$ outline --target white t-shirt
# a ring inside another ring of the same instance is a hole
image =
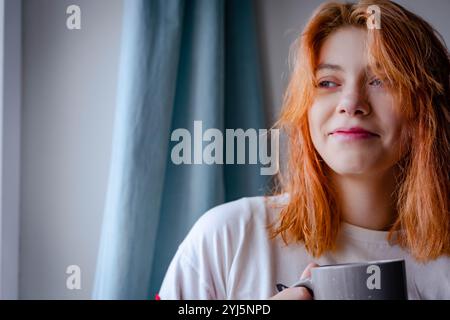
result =
[[[390,245],[386,239],[388,232],[371,230],[343,223],[337,239],[338,250],[315,259],[306,251],[303,244],[290,244],[286,246],[280,237],[271,240],[268,235],[267,225],[276,221],[279,209],[274,209],[266,204],[264,197],[250,197],[227,203],[211,209],[198,220],[180,246],[169,267],[159,293],[160,299],[266,299],[276,294],[284,286],[289,286],[297,281],[309,262],[315,262],[319,265],[354,262],[361,262],[390,259],[404,259],[406,266],[408,295],[410,299],[450,299],[450,257],[444,256],[424,264],[416,262],[407,252],[396,245]],[[271,200],[284,201],[285,197],[281,196]]]

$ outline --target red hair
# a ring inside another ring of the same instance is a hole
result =
[[[390,241],[394,231],[399,231],[396,243],[408,250],[418,261],[427,261],[450,253],[449,183],[450,179],[449,161],[450,145],[450,92],[449,85],[450,63],[448,51],[437,32],[424,20],[392,1],[375,0],[371,1],[361,1],[356,4],[326,3],[319,7],[313,15],[296,43],[294,69],[285,94],[281,116],[276,125],[286,132],[288,139],[288,151],[287,174],[280,172],[278,179],[280,184],[276,194],[289,194],[289,201],[282,206],[277,224],[271,226],[272,236],[281,235],[285,242],[303,242],[307,250],[315,257],[335,248],[335,242],[339,229],[341,215],[337,198],[326,173],[326,165],[314,147],[310,137],[307,113],[314,98],[314,72],[321,47],[328,36],[341,27],[351,26],[367,30],[371,66],[375,73],[387,79],[407,121],[407,128],[404,132],[404,156],[398,164],[401,173],[395,193],[398,217],[390,230]],[[377,5],[381,11],[381,29],[369,29],[366,23],[369,15],[367,11],[368,5]]]

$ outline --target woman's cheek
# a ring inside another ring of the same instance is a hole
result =
[[[316,102],[311,108],[308,115],[310,129],[310,133],[313,144],[318,151],[322,148],[321,147],[325,142],[326,134],[327,114],[325,111],[325,106]]]

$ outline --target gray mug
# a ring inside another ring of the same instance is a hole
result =
[[[291,287],[298,287],[302,286],[308,288],[316,300],[407,300],[407,283],[404,260],[385,260],[360,263],[350,263],[330,265],[325,265],[311,269],[311,277],[302,279]]]

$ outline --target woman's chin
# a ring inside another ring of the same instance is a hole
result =
[[[374,170],[366,165],[351,165],[345,164],[347,165],[337,166],[331,167],[331,168],[336,174],[344,176],[358,176],[360,177],[369,175],[374,172]]]

